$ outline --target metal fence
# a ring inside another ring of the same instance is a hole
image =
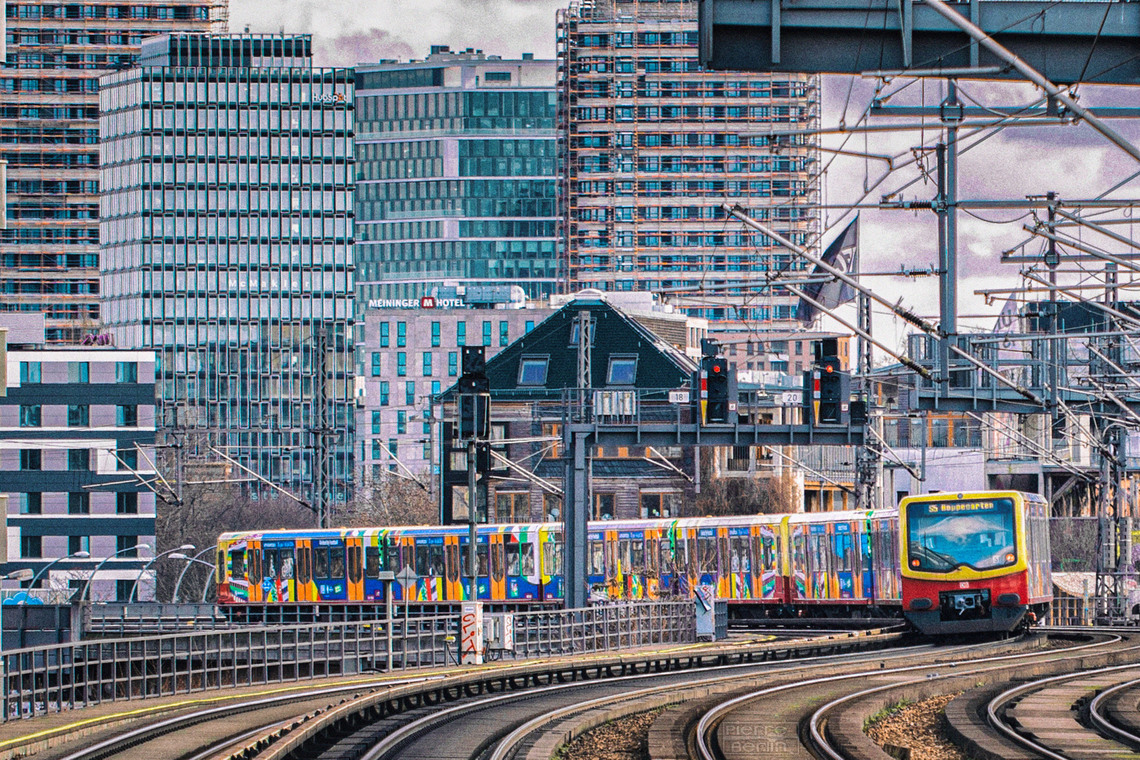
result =
[[[135,638],[88,640],[70,644],[2,652],[3,721],[14,720],[104,703],[385,670],[455,664],[458,653],[458,615],[402,619],[350,622],[207,631]],[[516,648],[505,655],[516,658],[603,651],[663,643],[694,640],[692,602],[646,602],[567,611],[518,614],[515,620]]]

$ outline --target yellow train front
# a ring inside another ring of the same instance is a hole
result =
[[[924,634],[933,635],[1014,631],[1044,617],[1052,600],[1052,587],[1047,503],[1039,495],[1011,491],[991,491],[970,493],[937,493],[903,498],[899,513],[903,610],[906,618]]]

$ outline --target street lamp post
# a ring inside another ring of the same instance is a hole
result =
[[[187,572],[194,562],[205,564],[214,569],[213,565],[204,561],[199,559],[202,555],[215,549],[217,546],[217,543],[198,552],[186,565],[180,574],[173,592],[172,602],[177,604],[180,587]]]
[[[33,590],[41,577],[54,565],[62,561],[70,559],[86,559],[90,557],[90,553],[86,551],[82,550],[65,556],[56,558],[43,567],[33,576],[29,586],[29,590]]]
[[[139,584],[142,578],[150,568],[161,558],[168,555],[175,559],[191,559],[184,552],[194,551],[196,547],[190,544],[183,544],[183,545],[154,555],[139,574],[134,583],[127,600],[128,604],[132,603],[135,599]]]
[[[150,544],[145,543],[141,543],[133,546],[124,548],[105,558],[97,565],[81,591],[79,598],[80,603],[84,602],[95,577],[99,571],[108,561],[126,552],[144,548],[153,553],[153,549]]]

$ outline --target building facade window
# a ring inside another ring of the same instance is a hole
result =
[[[118,405],[116,408],[116,423],[118,427],[136,427],[138,424],[138,417],[137,406],[133,405]]]
[[[467,324],[465,320],[461,320],[456,323],[456,345],[461,347],[466,345],[467,329]]]
[[[380,322],[380,347],[390,347],[390,322]]]
[[[19,502],[20,506],[20,513],[33,515],[42,513],[42,494],[37,492],[21,493]]]
[[[509,343],[509,323],[506,321],[499,321],[499,343],[500,347],[506,347]]]
[[[86,471],[90,470],[90,449],[68,449],[68,469],[75,471]]]
[[[138,366],[136,362],[116,362],[116,383],[137,383],[138,375]]]
[[[390,381],[381,381],[380,386],[380,405],[385,406],[389,405],[390,389]]]
[[[397,352],[397,376],[406,376],[407,372],[407,359],[406,352]]]
[[[21,546],[20,550],[22,558],[38,558],[42,557],[42,536],[21,536]]]
[[[371,376],[376,377],[381,375],[381,353],[372,352],[371,355]]]
[[[138,514],[138,492],[118,492],[116,495],[116,514]]]
[[[407,413],[403,410],[399,410],[397,413],[397,434],[402,435],[406,434],[407,430]]]
[[[68,406],[68,411],[67,418],[69,427],[85,427],[89,425],[89,405],[78,405],[74,404]]]
[[[74,515],[85,515],[90,514],[90,494],[79,492],[72,492],[68,494],[68,513]]]
[[[42,382],[41,362],[20,362],[20,380],[21,384],[33,384]]]
[[[407,323],[403,321],[399,321],[397,324],[397,347],[406,347],[407,341]]]
[[[38,449],[20,449],[20,469],[25,471],[42,470],[42,452]]]
[[[415,404],[416,389],[415,385],[415,381],[405,381],[405,405],[412,406]]]
[[[372,411],[371,416],[371,431],[373,435],[378,435],[381,431],[381,412],[377,411]]]
[[[138,535],[121,535],[116,537],[116,546],[117,558],[126,559],[137,557]]]
[[[40,427],[42,423],[42,407],[39,405],[20,405],[19,410],[19,427]]]
[[[73,383],[89,383],[89,362],[68,362],[68,382]]]
[[[448,377],[457,377],[458,361],[458,357],[457,352],[448,352]]]
[[[431,347],[440,347],[441,343],[441,323],[438,321],[431,321]]]
[[[492,346],[492,325],[491,321],[483,321],[482,326],[482,335],[483,341],[482,345],[488,347]]]
[[[138,468],[138,450],[134,448],[128,449],[120,449],[117,453],[117,469],[121,470]]]
[[[71,556],[80,552],[90,552],[90,536],[72,535],[68,537],[69,541],[68,551]]]
[[[520,362],[518,385],[535,386],[546,385],[549,360],[549,357],[544,356],[540,357],[529,357],[523,356]]]
[[[432,359],[433,355],[431,351],[424,351],[422,357],[422,372],[424,377],[430,377],[433,373]]]

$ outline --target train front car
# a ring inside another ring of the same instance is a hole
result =
[[[899,519],[903,608],[906,618],[924,634],[935,635],[1013,631],[1045,616],[1052,598],[1047,506],[1040,496],[1011,491],[968,493],[938,493],[904,498],[900,506]]]

